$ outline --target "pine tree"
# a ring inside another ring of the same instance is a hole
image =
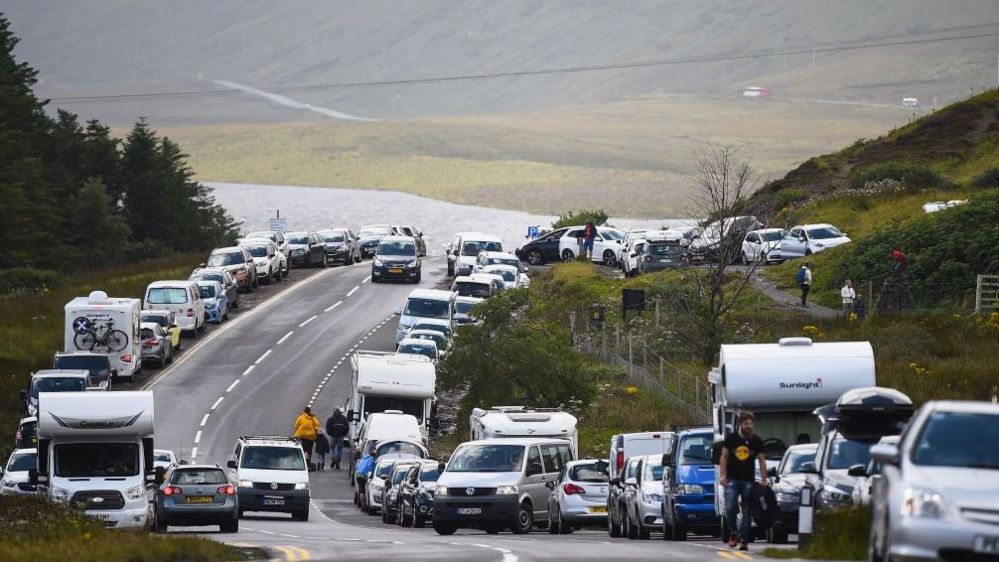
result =
[[[107,191],[102,181],[97,178],[91,178],[85,182],[75,198],[70,223],[75,236],[73,241],[76,248],[87,248],[86,258],[80,265],[95,264],[108,265],[122,262],[125,258],[130,235],[129,228],[123,217],[117,214],[112,207]]]

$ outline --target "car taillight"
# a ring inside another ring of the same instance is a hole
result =
[[[183,493],[183,490],[181,488],[174,486],[168,486],[163,490],[163,494],[167,496],[178,495]]]
[[[235,495],[236,491],[234,486],[230,485],[224,485],[226,486],[221,486],[215,491],[219,494],[229,495],[230,496]]]
[[[194,310],[192,309],[188,309],[186,312],[186,316],[189,317],[193,317],[194,315]]]
[[[122,361],[126,363],[131,363],[133,358],[131,354],[125,354],[120,357],[121,361]]]
[[[623,451],[618,451],[617,455],[616,464],[616,471],[620,471],[623,467],[624,463],[624,456]]]
[[[153,338],[151,338],[143,341],[143,345],[150,346],[154,345],[157,343],[157,339]]]
[[[563,486],[564,494],[569,495],[584,494],[585,490],[581,486],[571,483],[567,483]]]

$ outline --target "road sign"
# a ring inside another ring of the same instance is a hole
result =
[[[287,223],[287,219],[282,217],[280,218],[269,218],[269,230],[281,232],[283,233],[286,229]]]
[[[527,237],[530,239],[534,239],[538,237],[539,233],[539,227],[537,226],[529,226],[528,228]]]

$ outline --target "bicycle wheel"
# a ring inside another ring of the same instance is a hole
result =
[[[128,344],[128,336],[123,330],[114,329],[107,334],[106,341],[109,351],[114,352],[119,352],[124,350]]]
[[[78,333],[74,338],[74,343],[79,350],[88,351],[92,351],[97,343],[97,338],[93,332]]]

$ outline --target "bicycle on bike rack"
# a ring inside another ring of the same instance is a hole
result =
[[[104,324],[93,324],[85,331],[77,334],[74,338],[74,343],[78,349],[86,351],[98,351],[119,352],[124,350],[128,344],[128,336],[124,331],[114,328],[114,323],[113,319],[109,319]]]

